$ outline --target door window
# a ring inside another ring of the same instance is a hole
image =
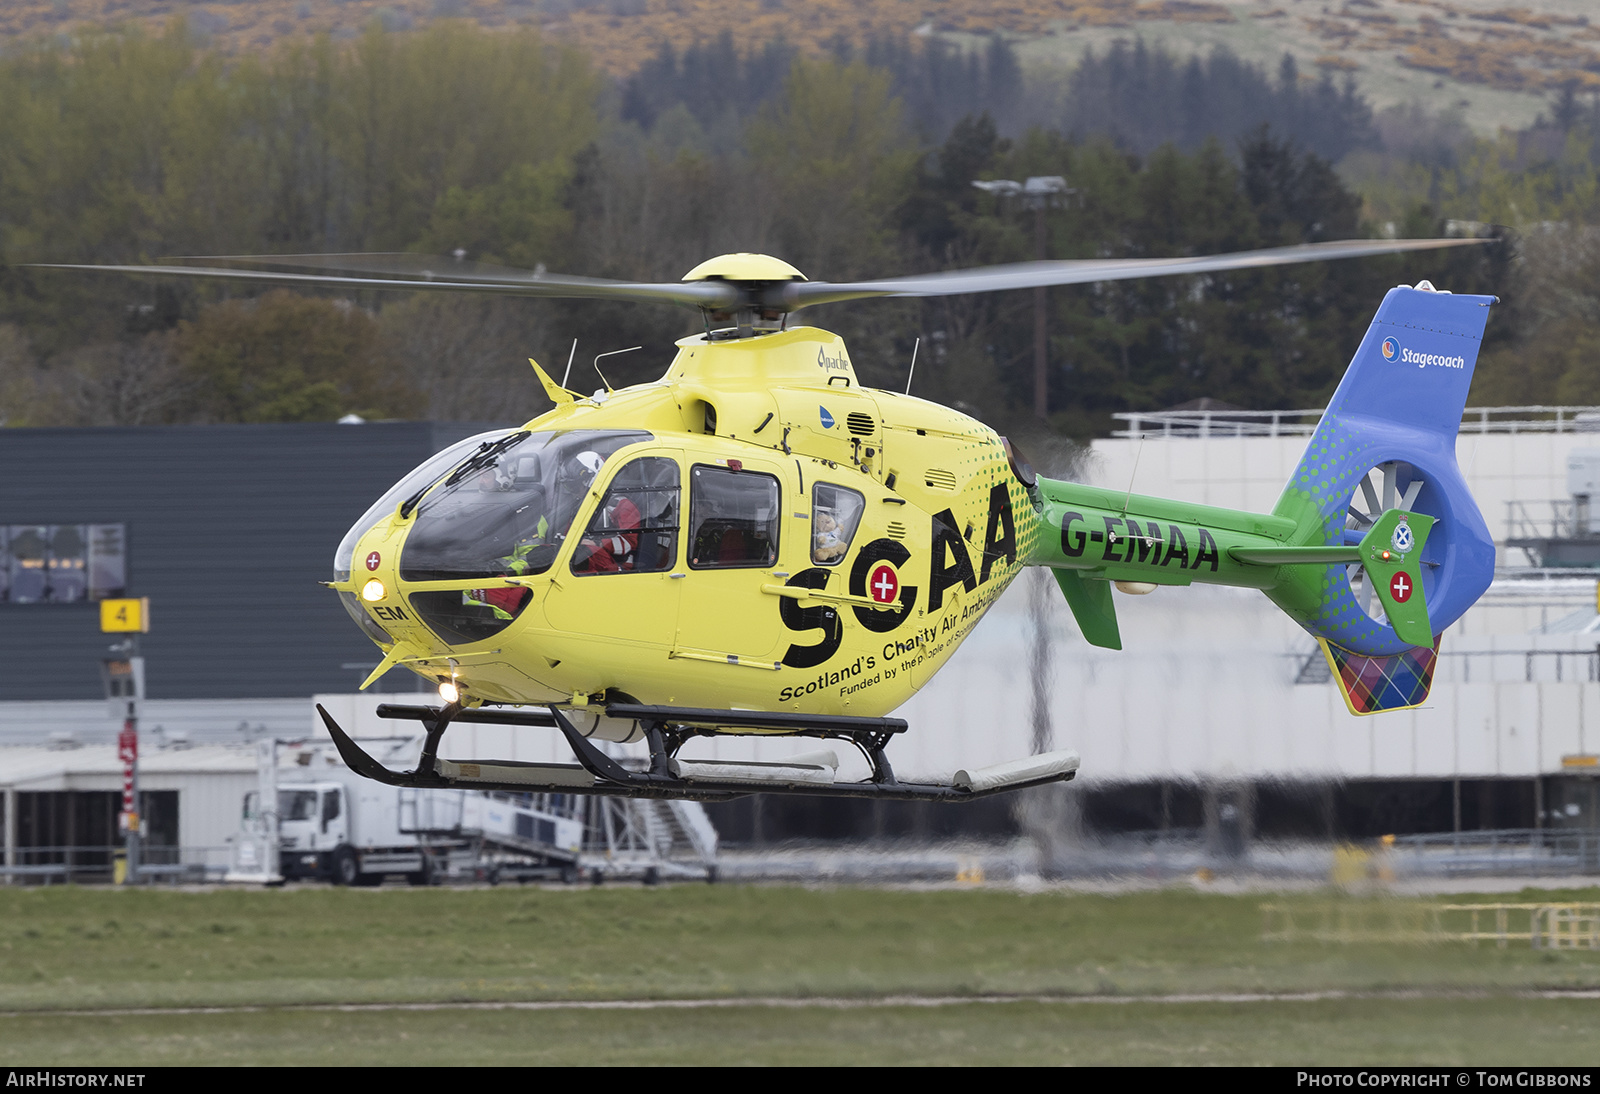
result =
[[[641,457],[625,465],[615,476],[574,553],[570,569],[576,574],[665,571],[671,568],[675,561],[679,520],[680,483],[678,465],[674,459],[662,457]]]
[[[691,476],[691,525],[689,565],[696,569],[770,566],[777,560],[780,486],[776,477],[767,474],[696,464]]]

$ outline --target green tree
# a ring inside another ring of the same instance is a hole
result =
[[[785,258],[816,277],[840,279],[887,271],[894,258],[891,212],[902,202],[911,180],[918,152],[903,127],[901,104],[890,96],[888,75],[858,64],[798,59],[792,67],[782,96],[750,126],[746,144],[764,180],[764,197],[774,211],[773,237]]]
[[[595,137],[600,83],[584,57],[572,49],[550,45],[533,30],[489,33],[446,20],[414,34],[388,33],[375,23],[350,53],[341,56],[332,85],[329,125],[352,221],[344,233],[356,250],[404,249],[427,236],[440,201],[452,192],[518,184],[516,170],[566,162]]]
[[[279,289],[254,300],[232,300],[204,308],[196,321],[179,324],[173,352],[193,392],[182,413],[183,420],[210,422],[330,421],[352,412],[368,418],[407,417],[419,410],[420,397],[402,378],[373,318],[347,301],[306,298]]]

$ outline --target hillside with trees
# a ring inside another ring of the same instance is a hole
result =
[[[21,268],[27,262],[142,262],[169,255],[410,251],[597,276],[672,280],[709,255],[744,249],[779,254],[815,278],[849,279],[1033,258],[1032,218],[970,186],[973,180],[1063,174],[1077,193],[1047,220],[1050,257],[1155,256],[1242,249],[1374,233],[1437,234],[1447,218],[1530,227],[1538,218],[1593,223],[1593,110],[1570,93],[1535,132],[1477,144],[1430,114],[1439,142],[1390,147],[1386,124],[1353,89],[1282,66],[1271,73],[1224,54],[1193,62],[1133,46],[1082,66],[1063,98],[1040,95],[1001,40],[974,54],[872,41],[811,54],[777,40],[745,49],[721,36],[688,50],[660,48],[629,80],[613,81],[585,54],[529,29],[491,31],[452,20],[408,32],[373,23],[355,40],[286,40],[262,54],[230,55],[183,28],[88,33],[12,47],[0,59],[0,417],[13,425],[329,419],[340,416],[526,417],[545,405],[525,359],[563,364],[576,338],[575,385],[598,384],[587,361],[604,350],[644,346],[607,369],[613,384],[655,378],[700,316],[671,307],[370,293],[299,296]],[[1584,231],[1529,231],[1501,245],[1435,255],[1052,290],[1052,427],[1081,438],[1109,429],[1111,413],[1209,397],[1252,408],[1316,406],[1328,395],[1385,286],[1425,276],[1457,290],[1501,293],[1483,385],[1504,403],[1578,395],[1579,349],[1600,320],[1581,281],[1554,302],[1541,278],[1560,240],[1564,272],[1589,270]],[[1031,293],[929,301],[888,301],[819,307],[804,318],[842,333],[866,382],[899,387],[918,338],[917,390],[1005,425],[1030,418]],[[1527,346],[1566,347],[1529,369]],[[1333,162],[1363,168],[1359,193]]]

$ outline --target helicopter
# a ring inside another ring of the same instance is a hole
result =
[[[1198,583],[1258,588],[1318,641],[1353,715],[1418,706],[1430,689],[1441,634],[1481,596],[1493,575],[1494,544],[1456,464],[1454,444],[1492,297],[1439,292],[1427,281],[1388,290],[1273,513],[1251,513],[1127,493],[1039,476],[1013,443],[973,417],[905,392],[862,387],[843,338],[789,320],[805,306],[876,297],[949,295],[1270,266],[1483,243],[1475,239],[1338,241],[1190,258],[1035,262],[851,283],[812,281],[782,259],[747,252],[711,258],[673,284],[606,281],[409,254],[226,256],[147,266],[50,267],[354,289],[426,290],[667,302],[701,309],[705,331],[677,341],[677,355],[659,381],[583,396],[529,361],[553,408],[519,426],[472,437],[440,452],[401,478],[354,523],[335,551],[331,589],[384,658],[361,687],[400,667],[437,685],[441,705],[379,705],[379,717],[419,722],[426,733],[415,768],[396,772],[370,757],[320,705],[317,710],[348,766],[392,785],[709,800],[764,793],[956,802],[1074,778],[1080,757],[1064,749],[927,781],[898,779],[885,750],[909,725],[889,715],[936,674],[1024,567],[1048,567],[1088,643],[1121,649],[1115,597]],[[459,721],[555,729],[571,747],[575,764],[440,757],[445,731]],[[846,743],[865,757],[870,777],[846,782],[830,747],[762,763],[686,759],[679,752],[692,738],[750,734]],[[648,761],[621,760],[603,744],[646,742]]]

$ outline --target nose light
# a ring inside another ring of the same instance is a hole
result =
[[[383,600],[387,595],[385,586],[381,580],[374,578],[368,580],[362,587],[361,596],[364,601],[375,602]]]
[[[441,699],[447,703],[454,703],[458,701],[460,697],[460,691],[456,684],[449,681],[439,684],[438,693]]]

